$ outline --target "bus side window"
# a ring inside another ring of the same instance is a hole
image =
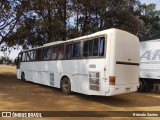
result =
[[[96,38],[94,39],[93,48],[93,56],[98,56],[98,52],[99,40],[100,39]]]
[[[42,49],[42,60],[50,60],[51,58],[51,48],[46,48]]]
[[[93,56],[93,40],[87,40],[89,41],[85,41],[83,47],[83,56],[85,57],[89,56]]]
[[[89,44],[88,46],[89,42],[88,41],[84,41],[83,46],[83,57],[87,57],[88,55],[88,48]]]
[[[75,42],[77,43],[73,43],[73,57],[80,57],[80,42]]]
[[[88,46],[88,56],[92,56],[93,52],[93,40],[89,40],[88,43],[89,41]]]
[[[105,37],[101,37],[100,39],[99,52],[99,56],[104,56],[104,51],[105,41]]]
[[[42,60],[47,60],[47,50],[48,49],[44,48],[42,50]]]
[[[63,59],[64,57],[64,45],[60,45],[59,47],[58,54],[58,59]]]
[[[65,50],[66,53],[65,54],[67,59],[72,57],[72,44],[67,44],[66,47],[66,52]]]
[[[58,46],[54,47],[52,47],[52,53],[51,58],[52,60],[56,60],[58,55]]]
[[[41,49],[37,49],[36,54],[36,60],[39,61],[41,60]]]
[[[46,59],[44,60],[50,60],[52,55],[51,47],[47,48],[46,49]]]
[[[26,61],[26,55],[24,51],[22,54],[22,60],[23,62]]]
[[[35,51],[31,51],[30,55],[31,61],[34,61],[35,59],[35,52],[37,51],[33,50]]]
[[[30,51],[27,51],[26,54],[26,61],[31,61],[30,55]]]

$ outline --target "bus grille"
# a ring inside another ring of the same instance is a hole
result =
[[[100,89],[100,83],[99,76],[99,72],[90,72],[89,75],[89,82],[90,90],[99,91]]]
[[[52,85],[53,87],[54,83],[54,73],[50,73],[50,85]]]

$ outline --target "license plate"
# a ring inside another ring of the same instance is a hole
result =
[[[125,91],[130,91],[130,88],[125,88]]]

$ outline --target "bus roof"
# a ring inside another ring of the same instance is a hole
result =
[[[58,44],[70,42],[75,41],[81,40],[85,40],[85,39],[98,36],[106,34],[109,34],[114,31],[122,31],[132,35],[132,34],[126,31],[120,30],[121,29],[112,28],[110,29],[104,30],[88,35],[87,35],[80,37],[68,40],[64,41],[58,41],[47,43],[42,46],[31,49],[23,50],[24,51],[32,50],[45,47]]]

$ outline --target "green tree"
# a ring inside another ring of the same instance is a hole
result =
[[[137,36],[142,40],[158,38],[160,34],[159,25],[159,11],[155,10],[155,6],[153,4],[148,6],[140,4],[139,0],[60,0],[29,0],[25,1],[19,0],[8,0],[5,2],[0,2],[0,7],[1,5],[0,12],[1,16],[0,17],[0,35],[2,39],[0,40],[0,44],[4,42],[9,46],[12,46],[16,44],[21,45],[30,46],[34,47],[42,45],[45,43],[69,39],[92,33],[98,31],[111,28],[116,28],[124,30],[132,33]],[[10,28],[7,31],[6,28]],[[72,23],[69,21],[72,20]]]
[[[139,3],[139,1],[137,0],[107,0],[109,1],[103,0],[98,0],[100,1],[94,0],[87,0],[79,1],[81,0],[78,0],[74,1],[74,2],[76,18],[76,28],[78,33],[80,33],[80,37],[82,35],[88,34],[101,30],[112,28],[117,28],[128,31],[138,36],[140,36],[146,29],[142,20],[140,19],[139,18],[139,9],[137,8]]]
[[[30,0],[29,2],[30,8],[26,13],[26,17],[21,24],[16,30],[16,31],[11,34],[8,38],[9,42],[6,43],[9,45],[13,45],[14,43],[15,42],[19,44],[20,45],[25,45],[34,47],[42,45],[45,43],[62,40],[66,40],[67,38],[67,21],[72,11],[72,5],[70,1],[71,0],[63,0],[60,2],[57,0],[52,1],[50,0]]]
[[[12,32],[16,29],[17,25],[19,25],[21,20],[24,19],[25,16],[24,13],[28,7],[28,2],[24,2],[20,0],[1,0],[0,3],[0,45],[5,42],[8,38],[9,35],[13,33]]]
[[[144,4],[140,5],[142,4],[139,5],[141,15],[140,19],[142,19],[144,21],[145,25],[145,27],[148,29],[142,34],[144,35],[140,36],[140,40],[144,41],[145,40],[157,39],[160,38],[160,11],[155,9],[156,7],[156,5],[154,4],[150,4],[148,5]]]

